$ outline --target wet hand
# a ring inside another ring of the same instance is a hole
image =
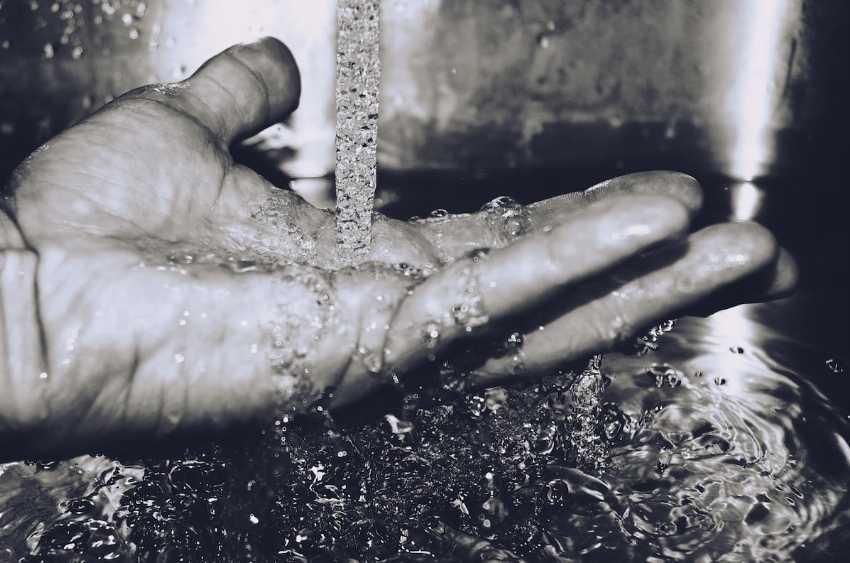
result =
[[[650,173],[619,178],[578,195],[564,196],[523,208],[502,200],[476,214],[440,217],[411,223],[376,216],[369,261],[356,268],[339,268],[334,218],[232,161],[229,145],[287,116],[297,105],[300,88],[297,68],[288,50],[275,39],[225,50],[183,83],[145,87],[127,94],[38,149],[13,176],[15,225],[0,214],[3,331],[0,406],[0,449],[6,459],[32,455],[63,455],[145,439],[219,430],[308,404],[332,388],[336,405],[347,403],[445,353],[459,342],[517,332],[510,355],[494,353],[475,370],[481,381],[536,375],[573,359],[611,346],[645,325],[702,304],[719,307],[789,292],[796,278],[793,263],[763,228],[752,224],[725,224],[688,234],[689,219],[700,206],[701,193],[694,179],[675,173]]]

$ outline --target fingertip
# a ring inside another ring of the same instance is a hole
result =
[[[658,173],[668,185],[667,189],[670,196],[676,198],[691,214],[695,214],[702,208],[704,196],[701,186],[697,179],[690,175],[680,172],[664,171]]]
[[[298,107],[301,90],[300,73],[291,51],[278,39],[267,37],[254,42],[235,45],[214,56],[203,64],[195,73],[182,83],[183,89],[175,91],[180,98],[180,108],[197,119],[228,144],[236,139],[251,135],[282,120]]]
[[[300,72],[291,50],[281,41],[275,37],[267,36],[255,41],[236,45],[225,51],[229,53],[254,72],[267,87],[273,112],[279,114],[288,114],[295,110],[300,102],[301,84]]]
[[[765,299],[769,300],[788,296],[794,292],[799,282],[800,274],[799,267],[797,261],[786,249],[780,248],[776,262],[774,275],[765,293]]]
[[[632,173],[617,177],[598,184],[586,190],[585,195],[590,198],[599,198],[617,193],[624,193],[666,196],[675,199],[681,203],[691,216],[695,215],[701,208],[703,203],[703,193],[699,182],[692,176],[681,172],[657,170]]]

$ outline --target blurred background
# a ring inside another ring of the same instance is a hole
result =
[[[848,341],[848,233],[845,202],[848,110],[848,30],[850,5],[842,0],[575,0],[493,0],[489,1],[383,0],[383,74],[379,153],[379,208],[398,217],[426,213],[435,207],[465,212],[498,195],[508,194],[523,202],[583,188],[613,175],[651,168],[670,168],[694,174],[707,190],[707,208],[700,222],[755,219],[768,225],[801,262],[804,287],[794,299],[746,310],[772,325],[846,357]],[[0,182],[36,146],[127,90],[145,83],[183,79],[208,57],[234,43],[272,34],[292,48],[303,75],[302,105],[289,120],[243,143],[236,155],[282,186],[287,182],[318,205],[333,206],[335,3],[331,0],[244,0],[0,0]]]

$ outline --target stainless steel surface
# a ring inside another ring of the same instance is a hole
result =
[[[449,0],[384,0],[384,68],[380,163],[384,170],[446,169],[478,172],[513,167],[564,167],[613,164],[651,158],[710,163],[710,168],[744,181],[800,163],[802,152],[819,153],[847,91],[845,26],[849,7],[839,0],[626,0],[615,2],[540,0],[495,0],[487,2],[457,2]],[[316,177],[333,171],[334,1],[258,0],[227,2],[208,0],[113,0],[4,1],[0,9],[0,150],[5,155],[3,171],[38,143],[121,92],[147,82],[180,79],[208,57],[229,44],[267,34],[278,36],[292,47],[304,75],[304,100],[289,125],[265,135],[262,146],[290,176]]]
[[[214,0],[2,0],[0,8],[0,176],[37,145],[125,91],[149,83],[183,79],[208,58],[231,45],[269,35],[282,39],[290,48],[300,64],[302,76],[302,100],[298,112],[283,126],[275,127],[255,142],[289,174],[302,177],[321,176],[333,168],[334,105],[333,90],[335,0],[251,0],[236,2]]]

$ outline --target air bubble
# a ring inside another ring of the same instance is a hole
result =
[[[516,350],[522,347],[524,340],[522,333],[518,332],[514,332],[507,336],[505,343],[505,347],[509,350]]]
[[[517,238],[527,233],[531,228],[531,216],[527,209],[508,196],[501,196],[492,200],[481,207],[480,212],[484,217],[494,236],[498,245],[503,246],[508,244]]]
[[[481,262],[485,260],[489,257],[491,250],[490,248],[478,248],[471,251],[468,255],[472,262],[476,264]]]
[[[376,375],[381,373],[383,365],[382,354],[373,350],[370,350],[364,347],[360,347],[358,350],[358,354],[364,366],[370,374]]]
[[[673,388],[679,386],[685,378],[684,373],[666,364],[662,364],[660,365],[654,365],[649,368],[646,373],[655,379],[655,386],[659,388],[666,387]]]
[[[435,349],[438,343],[439,343],[441,327],[439,323],[431,321],[424,326],[422,334],[425,346],[429,349]]]

